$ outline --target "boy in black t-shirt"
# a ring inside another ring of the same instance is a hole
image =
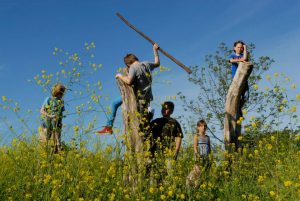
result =
[[[180,125],[176,119],[171,118],[171,114],[173,113],[174,109],[174,102],[163,102],[161,112],[163,117],[153,120],[150,125],[149,139],[150,141],[150,151],[153,157],[155,154],[155,152],[159,152],[163,154],[167,152],[171,152],[175,160],[177,159],[177,156],[179,152],[183,136],[182,130]]]

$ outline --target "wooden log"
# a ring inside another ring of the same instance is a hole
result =
[[[251,63],[247,62],[240,62],[236,73],[228,91],[226,99],[225,108],[224,131],[224,140],[226,149],[231,149],[229,148],[232,143],[235,145],[235,149],[237,149],[240,145],[238,141],[238,138],[241,134],[241,125],[238,125],[237,122],[242,115],[240,111],[241,111],[241,104],[240,102],[242,94],[246,86],[247,81],[252,71],[253,66]]]
[[[121,14],[117,13],[116,14],[124,23],[135,31],[148,41],[153,45],[156,43],[150,38],[127,21]],[[170,59],[182,68],[188,73],[190,74],[192,73],[191,69],[186,66],[181,62],[168,53],[160,47],[159,50],[161,52]]]
[[[125,162],[131,171],[126,175],[126,179],[129,184],[137,185],[140,181],[141,176],[143,171],[143,139],[139,132],[139,126],[140,122],[138,116],[137,105],[135,95],[131,86],[128,85],[122,81],[118,79],[117,84],[120,90],[122,97],[123,102],[122,103],[122,112],[124,128],[125,138],[126,149],[125,158]]]

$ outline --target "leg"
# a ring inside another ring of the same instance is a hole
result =
[[[122,102],[122,98],[121,96],[117,98],[111,103],[111,110],[112,110],[110,114],[108,116],[108,120],[106,126],[110,126],[112,127],[114,122],[114,118],[115,119],[118,108],[121,106]]]
[[[111,134],[113,133],[112,126],[113,128],[114,119],[115,119],[118,108],[121,106],[122,102],[122,98],[121,96],[117,98],[111,103],[111,110],[112,110],[110,114],[108,114],[108,119],[105,127],[101,130],[96,133],[103,134],[107,134],[107,133]]]
[[[54,148],[54,152],[56,153],[62,150],[61,140],[61,136],[62,124],[61,120],[56,121],[58,122],[53,122],[55,125],[53,133]]]
[[[140,100],[137,100],[137,109],[140,116],[139,121],[140,119],[140,131],[143,131],[141,132],[146,133],[146,131],[147,131],[150,124],[150,122],[148,118],[149,118],[148,115],[148,107],[150,103],[150,102],[147,101],[142,99],[138,99]]]

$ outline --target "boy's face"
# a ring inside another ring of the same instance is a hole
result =
[[[205,133],[207,128],[204,124],[200,124],[198,127],[199,134],[200,133],[206,134]]]
[[[163,117],[170,117],[173,111],[167,106],[169,105],[164,105],[163,107],[162,105],[162,109],[161,112]]]
[[[244,49],[243,50],[243,45],[240,43],[238,43],[234,48],[234,49],[236,53],[236,54],[240,54],[243,53]]]

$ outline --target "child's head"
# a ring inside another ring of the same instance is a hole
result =
[[[175,107],[173,102],[169,101],[167,101],[163,103],[162,106],[161,112],[164,117],[168,117],[173,113],[174,109],[174,107]]]
[[[139,61],[137,57],[133,54],[127,54],[124,58],[124,62],[127,67],[128,65],[128,67],[136,61]]]
[[[198,133],[203,134],[205,134],[207,127],[207,122],[206,124],[205,120],[201,119],[203,120],[199,120],[197,123],[197,129]]]
[[[65,86],[61,85],[63,84],[58,83],[54,85],[52,89],[52,96],[58,98],[62,98],[64,94],[66,89]]]
[[[240,54],[243,53],[244,49],[244,47],[245,43],[243,41],[239,40],[240,41],[236,41],[234,44],[234,51],[236,54]]]

